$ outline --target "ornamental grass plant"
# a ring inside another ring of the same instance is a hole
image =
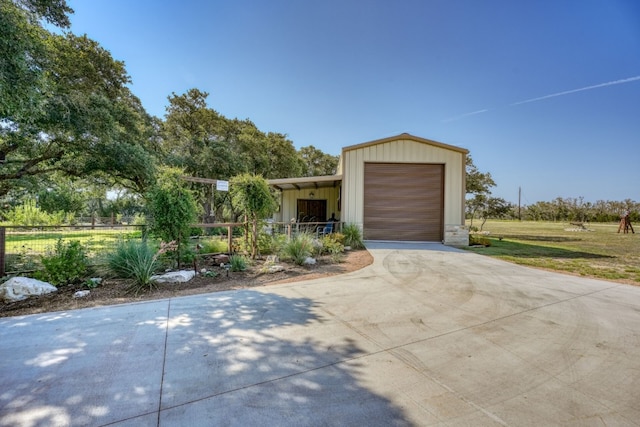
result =
[[[119,278],[129,279],[133,280],[130,290],[136,294],[144,291],[153,289],[154,283],[151,278],[160,267],[160,263],[158,260],[158,252],[145,241],[135,240],[119,241],[115,250],[106,254],[106,265],[107,273]]]
[[[296,265],[303,265],[306,259],[311,256],[314,251],[314,247],[313,236],[308,233],[299,233],[282,246],[281,257],[285,259],[291,259]]]
[[[344,246],[348,246],[354,249],[364,249],[365,247],[363,240],[362,233],[360,229],[357,225],[353,224],[345,224],[342,228],[341,232],[344,236]]]

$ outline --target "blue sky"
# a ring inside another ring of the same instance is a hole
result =
[[[157,0],[71,0],[73,33],[88,35],[110,51],[116,59],[124,61],[133,81],[132,88],[149,113],[163,118],[168,96],[194,87],[210,93],[209,106],[230,118],[251,119],[261,130],[286,133],[297,148],[310,145],[337,156],[344,147],[405,132],[468,149],[480,171],[491,173],[497,185],[492,194],[515,203],[521,186],[523,205],[563,197],[584,197],[585,201],[640,199],[640,2],[633,0],[542,0],[530,1],[492,0],[327,0],[323,1],[287,0],[177,1]]]

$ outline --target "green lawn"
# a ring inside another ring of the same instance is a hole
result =
[[[64,229],[46,229],[34,231],[7,231],[6,236],[6,253],[10,254],[23,252],[44,253],[49,249],[54,247],[57,240],[61,238],[66,241],[76,240],[87,246],[91,252],[97,252],[113,247],[119,238],[141,238],[141,231],[133,229],[97,229],[93,230],[87,229],[82,230]]]
[[[470,251],[498,258],[518,264],[570,273],[595,278],[640,285],[640,226],[636,227],[637,234],[617,234],[618,223],[599,224],[601,223],[585,224],[589,231],[571,231],[577,228],[569,223],[502,221],[490,220],[482,227],[491,246],[487,247],[469,247]],[[479,222],[474,221],[474,226],[480,226]]]

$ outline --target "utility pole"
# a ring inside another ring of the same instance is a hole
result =
[[[518,218],[520,222],[521,220],[521,188],[519,185],[518,202]]]

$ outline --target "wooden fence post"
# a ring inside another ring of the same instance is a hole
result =
[[[232,251],[232,230],[233,226],[232,225],[228,225],[227,228],[228,249],[230,256],[233,252]]]
[[[5,276],[5,260],[6,240],[6,232],[5,234],[6,228],[1,226],[0,227],[0,278]]]

